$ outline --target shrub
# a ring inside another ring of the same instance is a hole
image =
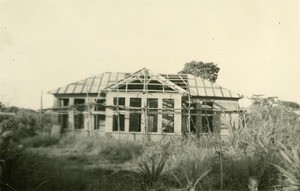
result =
[[[80,169],[66,169],[63,162],[53,159],[48,158],[44,156],[38,155],[27,151],[22,154],[18,161],[16,165],[13,166],[9,184],[12,187],[17,190],[79,190],[83,190],[87,185],[89,181],[84,173],[84,171]]]
[[[49,158],[26,151],[22,155],[18,161],[17,165],[13,165],[12,174],[9,183],[10,186],[16,190],[41,190],[45,191],[60,190],[72,191],[81,190],[122,190],[126,191],[133,190],[142,190],[142,185],[135,173],[127,171],[115,171],[103,169],[83,169],[82,166],[78,166],[70,168],[64,161],[53,158]]]
[[[165,158],[157,159],[154,157],[150,157],[150,158],[142,160],[137,163],[139,167],[138,174],[142,177],[144,185],[147,186],[152,186],[157,183],[160,179],[163,173],[164,168],[166,163],[166,159]]]
[[[22,145],[26,147],[35,147],[33,148],[40,147],[46,147],[51,146],[57,144],[58,144],[59,140],[57,137],[47,136],[35,135],[37,136],[32,137],[28,137],[21,140]]]
[[[176,179],[180,186],[181,187],[186,188],[184,189],[192,191],[196,190],[196,188],[198,185],[202,191],[202,188],[200,184],[199,185],[200,182],[211,170],[210,166],[209,166],[207,161],[194,158],[186,158],[185,161],[181,161],[181,163],[179,165],[177,175],[173,174],[175,179]],[[183,174],[186,180],[185,183],[178,177],[179,174]]]
[[[280,154],[282,166],[276,165],[274,164],[278,169],[281,173],[284,178],[282,182],[282,186],[284,190],[288,190],[293,191],[300,190],[300,145],[299,145],[289,149],[283,145],[281,151],[280,149]]]
[[[140,154],[142,149],[142,145],[137,142],[132,141],[128,141],[118,140],[119,141],[114,140],[112,141],[107,142],[101,146],[101,149],[100,154],[104,155],[104,157],[112,161],[121,162],[125,162],[130,160],[135,156],[139,155]]]
[[[92,153],[100,156],[113,162],[118,162],[122,163],[128,161],[141,154],[142,148],[142,144],[138,141],[116,140],[112,137],[108,136],[100,137],[82,137],[68,136],[62,138],[59,143],[59,146],[66,149],[70,149],[75,152],[80,153]]]

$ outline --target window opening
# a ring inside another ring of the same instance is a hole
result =
[[[83,129],[84,127],[84,115],[82,113],[85,109],[85,99],[74,99],[74,106],[75,110],[74,121],[74,128],[77,129]]]
[[[106,120],[105,114],[96,114],[94,117],[94,129],[97,130],[104,131],[105,129],[105,118]],[[105,99],[99,99],[96,101],[95,110],[96,111],[105,111],[106,107],[105,109]]]
[[[163,132],[166,133],[174,133],[174,99],[162,99],[162,106],[164,115],[163,113],[162,118],[162,124]]]
[[[105,111],[106,109],[105,105],[106,101],[105,99],[99,99],[96,101],[95,110],[96,111]]]
[[[190,132],[192,133],[196,133],[197,125],[197,111],[196,102],[195,104],[194,102],[190,104],[190,116],[191,114],[190,119]]]
[[[158,122],[158,115],[157,113],[158,109],[157,111],[158,105],[158,99],[156,98],[148,98],[147,101],[149,110],[148,115],[148,132],[157,132]]]
[[[120,131],[124,131],[125,129],[125,115],[123,114],[118,113],[113,115],[113,131],[118,131],[118,123],[121,123],[119,124],[120,128]],[[115,105],[114,110],[115,112],[119,110],[120,111],[125,110],[125,98],[123,97],[114,97],[114,107]],[[119,116],[119,121],[118,118],[118,114]]]
[[[104,131],[105,127],[105,120],[106,118],[104,114],[98,114],[94,116],[94,129],[97,130]]]
[[[132,132],[141,132],[141,113],[130,113],[129,116],[129,131]],[[130,98],[130,107],[137,107],[132,109],[134,110],[132,111],[138,111],[137,108],[142,108],[141,107],[141,98]]]
[[[69,106],[69,99],[59,99],[59,100],[60,105],[59,103],[60,107],[67,106]]]
[[[58,117],[58,121],[62,128],[63,129],[67,129],[68,127],[68,120],[69,116],[68,113],[67,113],[61,112],[63,113],[60,113]]]
[[[85,109],[85,99],[74,99],[74,106],[77,111],[84,111]]]
[[[213,102],[203,102],[202,105],[203,110],[202,111],[202,132],[205,133],[213,133],[213,113],[214,115],[213,108]]]
[[[65,108],[61,110],[61,114],[60,112],[58,116],[58,121],[62,128],[63,129],[67,129],[68,127],[68,119],[69,117],[68,110]],[[64,107],[69,106],[69,99],[65,98],[61,98],[63,99],[59,99],[59,105],[60,107]]]

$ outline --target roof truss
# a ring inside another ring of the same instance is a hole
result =
[[[115,91],[115,90],[123,92],[135,92],[139,91],[148,92],[154,92],[169,93],[173,92],[182,93],[187,93],[187,91],[181,87],[172,82],[161,75],[160,75],[149,70],[149,69],[144,68],[132,74],[127,76],[121,80],[118,81],[111,85],[104,88],[104,90],[109,91]]]

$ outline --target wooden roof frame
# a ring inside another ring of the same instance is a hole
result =
[[[152,80],[155,80],[162,84],[160,85],[166,86],[170,88],[175,92],[183,94],[187,94],[188,92],[184,89],[167,79],[159,74],[155,73],[150,70],[146,68],[141,68],[143,69],[136,71],[138,72],[133,73],[118,81],[104,88],[102,91],[116,91],[116,90],[124,92],[117,87],[121,86],[131,84],[132,81],[136,80],[140,80],[141,82],[144,86],[149,85],[148,83]],[[163,93],[168,93],[171,91],[159,90],[153,90],[157,92],[161,91]],[[144,79],[140,79],[141,75],[147,76],[147,81]],[[131,91],[126,88],[125,91],[126,92]],[[145,91],[147,91],[147,88],[145,88]],[[136,85],[134,82],[133,85]]]
[[[193,97],[220,99],[239,99],[243,98],[243,95],[203,79],[189,74],[161,74],[155,73],[146,68],[143,68],[134,73],[112,72],[107,72],[93,76],[87,78],[47,92],[56,96],[75,96],[91,94],[100,96],[101,92],[104,93],[108,91],[133,92],[164,93],[180,93],[184,96],[189,95]],[[143,88],[145,84],[147,84],[146,88]],[[146,75],[148,77],[143,77],[142,75]],[[120,85],[124,86],[120,89]],[[133,80],[137,80],[134,83]],[[129,87],[129,89],[125,89]]]

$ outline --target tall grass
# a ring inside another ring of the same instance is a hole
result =
[[[58,144],[59,140],[60,139],[56,137],[46,136],[37,135],[32,137],[27,137],[23,139],[21,139],[21,144],[26,147],[35,147],[33,148],[40,147],[46,147]]]
[[[208,175],[208,173],[212,170],[208,164],[207,162],[199,160],[200,159],[193,159],[187,158],[186,161],[182,161],[179,166],[177,175],[173,174],[174,177],[181,187],[185,189],[186,190],[195,191],[197,187],[197,185],[200,190],[204,190],[203,189],[199,183],[204,177]],[[187,181],[183,182],[181,177],[178,176],[181,174],[183,174],[186,180]]]
[[[117,140],[109,136],[99,137],[80,137],[68,136],[61,139],[59,143],[58,147],[77,153],[81,153],[97,155],[113,162],[117,162],[122,163],[131,160],[142,152],[142,143],[137,141],[136,142],[127,140]]]
[[[27,151],[22,156],[18,161],[18,165],[14,166],[9,183],[12,188],[16,190],[26,190],[30,191],[37,190],[49,191],[56,190],[64,190],[68,191],[85,190],[89,191],[92,190],[98,191],[103,190],[121,190],[128,191],[133,189],[137,190],[141,190],[141,183],[137,181],[138,177],[133,173],[125,171],[115,172],[111,170],[103,169],[83,169],[80,165],[76,168],[70,168],[66,162],[64,161],[35,154]]]
[[[106,159],[116,162],[125,162],[130,160],[136,156],[138,156],[142,151],[142,145],[135,143],[132,141],[110,141],[101,147],[100,155],[104,155]]]
[[[169,137],[156,142],[147,141],[143,142],[122,140],[116,140],[109,136],[101,137],[81,137],[69,136],[61,138],[58,143],[54,140],[45,140],[40,137],[22,140],[25,147],[40,147],[52,145],[51,149],[56,149],[70,156],[65,158],[53,157],[37,155],[27,151],[17,152],[20,156],[12,159],[10,185],[17,189],[38,190],[169,190],[173,189],[190,190],[247,190],[247,181],[250,176],[257,176],[260,182],[259,189],[264,190],[291,190],[299,189],[299,152],[299,148],[292,148],[293,144],[297,146],[300,139],[300,116],[287,109],[280,107],[263,107],[259,106],[251,109],[246,116],[246,126],[230,126],[231,132],[230,136],[221,137],[214,134],[208,135],[181,137]],[[131,169],[116,171],[98,168],[92,170],[84,167],[82,161],[90,160],[90,155],[100,160],[108,161],[112,164],[124,165],[131,165]],[[78,162],[78,167],[69,166],[69,161]],[[76,157],[84,160],[73,160]]]
[[[282,186],[284,190],[293,191],[300,190],[300,145],[288,149],[288,148],[284,146],[283,145],[281,150],[280,148],[280,155],[282,166],[276,165],[275,165],[281,173],[283,177],[283,184]]]

